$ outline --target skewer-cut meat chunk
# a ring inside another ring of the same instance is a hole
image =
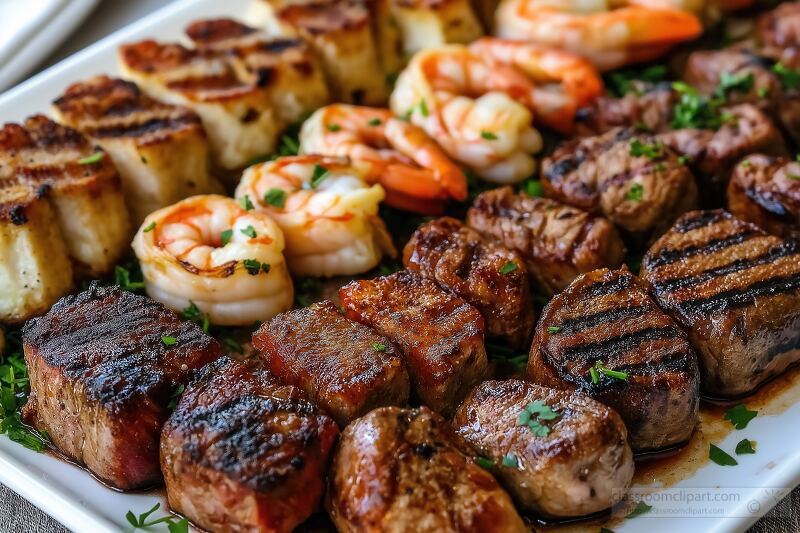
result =
[[[690,438],[697,421],[700,379],[696,354],[681,328],[651,300],[643,284],[627,270],[612,271],[601,269],[581,276],[547,305],[538,324],[527,368],[528,377],[537,384],[555,388],[580,391],[613,408],[621,415],[629,432],[631,446],[635,452],[660,449],[681,444]],[[624,373],[606,375],[603,369]]]
[[[175,314],[156,302],[115,287],[104,288],[94,283],[87,291],[62,299],[44,316],[29,321],[22,330],[25,360],[29,370],[31,393],[23,411],[23,419],[38,430],[47,432],[54,444],[64,455],[87,468],[101,480],[115,488],[126,490],[149,486],[159,482],[162,476],[159,466],[159,439],[162,426],[168,417],[170,399],[178,387],[187,381],[191,371],[219,357],[222,346],[194,323],[181,321]]]
[[[482,36],[483,30],[469,0],[386,0],[390,7],[390,13],[399,29],[402,41],[403,55],[409,58],[421,50],[438,47],[449,43],[468,44]]]
[[[684,328],[699,355],[703,392],[709,395],[730,397],[746,394],[800,359],[800,244],[793,240],[784,240],[766,234],[756,226],[739,220],[723,210],[690,212],[678,219],[673,228],[653,245],[643,259],[642,275],[659,305]]]
[[[283,313],[263,324],[253,336],[253,345],[259,352],[268,370],[281,382],[299,387],[311,400],[331,414],[342,428],[354,419],[377,407],[391,405],[406,405],[409,393],[409,376],[392,343],[385,337],[362,325],[345,318],[331,301],[324,301],[305,308]]]
[[[496,239],[522,256],[535,283],[534,288],[549,294],[553,294],[563,289],[580,274],[603,267],[615,268],[622,264],[625,253],[624,245],[616,229],[607,219],[549,199],[531,197],[521,193],[515,193],[511,187],[502,187],[482,193],[475,200],[467,215],[467,224],[487,236]]]
[[[534,310],[529,288],[527,267],[520,255],[495,241],[486,239],[454,218],[445,217],[430,222],[417,229],[404,249],[404,263],[406,268],[436,281],[443,289],[451,291],[477,308],[484,318],[487,337],[499,338],[518,348],[527,347],[534,321]]]
[[[490,474],[475,463],[446,421],[428,408],[404,409],[385,407],[373,411],[352,423],[344,430],[332,464],[326,506],[339,532],[398,532],[411,531],[423,533],[489,531],[519,533],[530,531],[515,510],[511,499]]]
[[[627,431],[620,416],[612,409],[582,394],[543,387],[519,380],[486,381],[474,389],[458,409],[453,421],[456,432],[481,456],[492,462],[492,468],[521,507],[544,516],[561,518],[587,515],[607,509],[622,498],[631,480],[634,469],[632,453],[627,441]]]
[[[488,376],[488,362],[483,344],[484,322],[479,311],[460,298],[442,290],[432,281],[409,271],[401,271],[391,275],[368,280],[354,281],[340,289],[339,296],[347,317],[372,327],[393,342],[401,351],[417,396],[422,402],[438,413],[449,416],[471,388]]]
[[[224,357],[204,367],[187,388],[164,427],[161,440],[161,460],[170,508],[180,513],[202,528],[211,531],[261,531],[290,532],[318,508],[324,491],[329,457],[338,435],[338,427],[333,419],[302,397],[298,388],[277,384],[265,371]]]

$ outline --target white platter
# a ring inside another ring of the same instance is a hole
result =
[[[652,512],[643,516],[610,525],[615,532],[673,533],[743,531],[771,508],[800,481],[800,405],[792,401],[800,397],[800,379],[795,384],[785,388],[767,404],[745,430],[731,432],[713,442],[731,454],[738,440],[745,438],[757,440],[757,454],[738,456],[739,466],[724,467],[708,462],[701,463],[691,476],[656,495],[675,497],[706,494],[727,500],[710,506],[684,502],[658,503]],[[45,511],[73,531],[98,533],[131,529],[124,518],[128,509],[138,514],[158,503],[165,504],[159,492],[144,494],[122,494],[106,488],[81,469],[48,455],[32,452],[2,436],[0,440],[0,481]],[[101,41],[0,96],[0,122],[17,121],[37,112],[49,113],[49,104],[69,83],[100,73],[116,73],[115,50],[120,43],[151,37],[163,40],[183,40],[182,28],[194,19],[224,16],[243,18],[249,0],[185,0],[174,3]],[[670,517],[671,508],[683,513],[698,512],[695,516]],[[598,525],[577,528],[597,532]]]

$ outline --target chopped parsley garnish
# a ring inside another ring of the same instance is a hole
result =
[[[233,229],[229,229],[224,231],[220,234],[222,246],[224,246],[228,244],[231,240],[233,236]]]
[[[677,159],[678,163],[682,165],[686,165],[690,162],[690,158],[685,155],[681,155],[677,157]]]
[[[299,151],[299,145],[296,139],[288,135],[284,135],[281,137],[280,144],[278,150],[278,154],[281,156],[287,156],[298,155]]]
[[[737,455],[754,454],[755,450],[753,446],[755,442],[747,439],[744,439],[736,444],[735,452]]]
[[[606,377],[623,381],[628,381],[628,374],[623,371],[617,371],[607,368],[602,361],[597,361],[594,366],[590,368],[590,378],[594,384],[599,384],[601,376],[606,376]]]
[[[243,209],[247,211],[253,210],[254,206],[249,196],[250,195],[245,194],[244,196],[239,199],[239,203],[242,208]]]
[[[424,117],[428,117],[429,115],[429,109],[428,109],[426,101],[423,99],[419,101],[418,107],[420,114]]]
[[[534,179],[529,179],[524,182],[522,186],[522,190],[527,194],[532,197],[543,197],[543,189],[541,181]]]
[[[710,98],[700,95],[697,89],[683,82],[673,82],[672,87],[680,96],[679,102],[674,106],[671,124],[672,129],[696,128],[705,129],[717,129],[725,122],[730,119],[730,114],[721,113],[719,107],[726,102],[722,98]]]
[[[236,339],[231,336],[226,335],[221,337],[219,339],[226,348],[242,355],[244,351],[242,346]]]
[[[185,387],[183,384],[179,384],[170,396],[170,400],[168,404],[168,410],[174,410],[179,400],[185,389]]]
[[[502,364],[506,364],[510,366],[516,371],[524,369],[527,364],[528,358],[528,354],[526,353],[520,354],[507,346],[487,340],[485,346],[488,357]]]
[[[633,91],[639,94],[635,82],[640,81],[654,83],[665,80],[667,73],[667,67],[664,65],[653,65],[643,69],[628,69],[611,73],[609,77],[609,86],[614,94],[621,97],[629,92]]]
[[[131,292],[143,289],[146,284],[142,281],[131,281],[131,272],[126,268],[117,264],[115,267],[115,284],[123,289]]]
[[[400,73],[394,72],[387,74],[385,77],[386,84],[390,86],[391,88],[395,84]]]
[[[720,448],[713,444],[710,444],[709,453],[709,458],[715,463],[721,466],[734,466],[738,465],[737,460]]]
[[[551,428],[541,422],[557,419],[561,415],[552,409],[541,400],[537,400],[527,404],[525,408],[518,413],[516,420],[516,426],[527,426],[534,435],[542,437],[546,436],[551,432]]]
[[[370,126],[378,126],[382,124],[382,120],[376,117],[369,120],[367,123]]]
[[[150,516],[160,507],[160,503],[158,503],[147,512],[136,515],[130,510],[126,513],[126,520],[136,529],[146,529],[161,524],[166,524],[168,528],[169,533],[188,533],[189,529],[188,518],[178,519],[171,515],[153,519],[151,521]]]
[[[338,124],[333,123],[328,125],[327,124],[327,129],[332,132],[337,132],[341,130],[341,126]]]
[[[374,350],[378,352],[385,352],[386,350],[386,345],[381,343],[376,342],[372,345]]]
[[[282,189],[274,187],[271,188],[265,193],[263,198],[264,204],[270,205],[278,208],[282,208],[285,206],[286,198],[286,192]]]
[[[664,156],[664,145],[661,143],[650,144],[644,143],[638,139],[631,140],[630,149],[630,155],[637,157],[646,157],[650,159],[657,159]]]
[[[755,80],[754,76],[752,72],[742,72],[738,73],[721,73],[719,84],[715,90],[715,95],[720,98],[725,98],[731,92],[737,92],[746,93],[750,91],[753,87]]]
[[[299,307],[308,307],[313,301],[322,292],[322,282],[317,278],[307,277],[296,280],[295,287],[295,298]]]
[[[248,273],[253,276],[258,274],[262,271],[266,273],[270,272],[271,266],[267,263],[262,263],[255,259],[245,259],[241,262]]]
[[[629,519],[638,517],[648,513],[654,508],[643,501],[639,501],[636,506],[627,516],[625,517]]]
[[[483,456],[479,456],[474,458],[474,462],[479,466],[484,469],[489,470],[493,467],[493,463],[491,459]]]
[[[643,185],[639,183],[634,183],[627,192],[625,196],[626,200],[634,201],[638,202],[642,200],[644,191]]]
[[[104,152],[96,152],[96,153],[78,160],[78,164],[83,165],[87,165],[99,163],[104,158]]]
[[[516,262],[512,261],[507,261],[500,269],[500,273],[503,275],[507,275],[517,270],[518,266]]]
[[[548,325],[547,330],[549,333],[558,333],[561,329],[561,327],[555,326],[549,326]]]
[[[176,344],[177,343],[177,339],[173,336],[167,335],[165,335],[161,337],[161,342],[166,346],[172,346]]]
[[[480,133],[481,137],[486,140],[497,140],[498,138],[496,134],[490,131],[482,130]]]
[[[790,89],[794,89],[800,86],[800,71],[793,69],[787,67],[781,63],[776,63],[772,68],[772,70],[779,78],[783,87]]]
[[[745,429],[751,420],[757,416],[757,411],[753,410],[748,410],[744,404],[740,404],[726,410],[723,417],[726,420],[730,421],[734,428],[738,430]]]
[[[329,172],[326,168],[321,166],[322,165],[315,164],[313,168],[312,175],[311,179],[308,185],[311,189],[315,189],[329,176]]]
[[[502,460],[502,466],[509,468],[519,468],[519,464],[518,459],[515,455],[511,454],[506,454]]]
[[[252,239],[257,237],[257,233],[252,225],[248,225],[247,227],[239,231],[243,234],[248,237]]]
[[[143,231],[145,233],[151,232],[156,227],[156,223],[157,222],[153,221],[144,228]]]
[[[769,97],[769,88],[767,87],[758,87],[756,93],[757,91],[757,96],[762,99],[765,99]]]
[[[800,181],[800,175],[791,173],[785,173],[786,177],[791,180]]]
[[[182,310],[181,314],[183,319],[191,321],[199,324],[204,332],[208,333],[210,328],[210,322],[207,314],[203,313],[194,302],[190,301],[189,306]]]

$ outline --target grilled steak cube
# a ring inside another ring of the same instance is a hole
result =
[[[800,237],[800,163],[783,158],[759,154],[749,156],[737,165],[731,177],[727,191],[728,206],[731,213],[741,220],[753,223],[772,234],[787,237]]]
[[[800,2],[782,2],[774,9],[765,12],[758,17],[755,28],[756,40],[759,44],[758,53],[771,59],[778,61],[788,68],[796,69],[800,64],[800,32],[798,28],[800,24]]]
[[[326,501],[326,507],[339,532],[446,532],[469,531],[525,532],[529,530],[517,513],[509,496],[497,483],[491,474],[477,465],[444,419],[424,406],[418,409],[380,408],[355,421],[344,430],[332,464]]]
[[[187,388],[162,431],[161,460],[170,508],[180,513],[205,530],[214,531],[263,531],[290,532],[317,509],[324,491],[329,457],[338,435],[338,427],[333,419],[302,397],[298,388],[276,384],[266,372],[226,358],[221,358],[200,370],[197,377]]]
[[[88,277],[97,277],[109,272],[128,250],[131,228],[128,213],[124,204],[119,175],[107,154],[91,145],[82,135],[73,129],[61,126],[41,114],[28,118],[23,124],[7,123],[0,131],[0,188],[10,184],[24,185],[36,190],[39,196],[47,194],[55,210],[60,228],[76,271]]]
[[[535,288],[547,294],[553,294],[563,289],[579,274],[603,267],[618,267],[623,263],[625,248],[615,227],[606,219],[549,199],[535,198],[519,193],[515,193],[511,187],[502,187],[482,193],[475,200],[467,215],[467,224],[485,235],[496,239],[522,256],[535,283]]]
[[[253,344],[271,373],[281,382],[299,387],[313,402],[327,410],[342,427],[354,419],[377,407],[391,405],[406,405],[409,393],[409,376],[392,343],[385,337],[362,325],[345,318],[331,301],[323,301],[304,308],[280,314],[262,325],[253,336]]]
[[[483,315],[487,336],[501,339],[518,348],[527,347],[534,321],[534,310],[529,288],[527,267],[519,254],[494,241],[487,240],[476,231],[467,227],[456,219],[445,217],[430,222],[417,229],[404,249],[403,261],[406,268],[434,280],[442,288],[452,292],[477,308]]]
[[[522,508],[549,517],[576,517],[598,512],[608,508],[621,499],[632,478],[634,467],[631,449],[627,441],[627,431],[620,416],[612,409],[582,394],[541,387],[521,380],[486,381],[474,389],[457,410],[453,423],[455,430],[478,454],[493,462],[492,469]]]
[[[673,228],[652,246],[643,259],[642,275],[659,305],[689,332],[689,337],[699,355],[703,393],[716,396],[737,396],[750,392],[800,359],[800,250],[798,242],[767,235],[754,225],[740,221],[726,211],[693,211],[678,219]]]
[[[488,361],[483,344],[484,324],[479,311],[460,298],[442,290],[432,281],[409,271],[402,271],[385,277],[354,281],[340,289],[339,296],[348,318],[366,324],[391,340],[401,351],[417,396],[425,404],[438,413],[448,417],[471,388],[488,375]]]
[[[601,269],[579,277],[564,291],[553,298],[544,310],[537,328],[527,367],[528,377],[535,383],[554,388],[580,391],[613,408],[621,415],[630,435],[630,444],[634,451],[655,450],[684,443],[690,438],[697,421],[700,379],[696,354],[686,335],[670,317],[658,308],[636,277],[626,270],[612,271]],[[603,368],[627,374],[625,379],[610,377],[595,368],[599,362]]]
[[[61,297],[71,290],[73,283],[72,267],[65,242],[58,223],[57,215],[48,198],[39,194],[29,185],[0,180],[0,280],[0,323],[20,322],[45,312]]]
[[[125,198],[134,225],[138,226],[149,213],[193,195],[213,192],[218,186],[209,173],[208,163],[209,153],[208,145],[199,116],[189,109],[160,103],[144,95],[134,83],[99,75],[69,86],[63,95],[54,101],[54,113],[59,121],[82,132],[109,153],[120,173]]]
[[[62,298],[46,315],[29,321],[23,329],[24,354],[30,377],[31,393],[23,412],[24,421],[37,429],[48,433],[56,447],[66,456],[89,469],[99,479],[116,488],[124,490],[140,488],[160,482],[162,476],[159,466],[159,438],[162,426],[168,417],[170,397],[178,386],[186,382],[191,371],[219,357],[222,347],[194,323],[182,322],[175,314],[156,302],[114,287],[104,288],[94,283],[89,289],[77,295]]]
[[[678,100],[678,95],[672,88],[670,83],[651,83],[633,82],[632,90],[627,92],[623,97],[603,96],[599,97],[589,106],[578,111],[576,118],[576,130],[581,135],[598,135],[619,127],[629,127],[633,126],[641,130],[652,132],[660,132],[668,129],[672,118],[673,108]]]
[[[602,135],[571,140],[558,147],[551,156],[544,160],[542,170],[542,183],[547,196],[576,207],[602,214],[619,227],[632,234],[646,237],[654,233],[659,234],[668,228],[679,215],[697,207],[698,194],[694,179],[688,168],[679,161],[677,154],[652,135],[638,134],[626,129],[615,129]]]

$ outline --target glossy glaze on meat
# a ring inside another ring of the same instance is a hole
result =
[[[392,275],[368,280],[353,281],[340,289],[339,296],[347,317],[371,327],[391,340],[400,351],[409,373],[417,396],[426,406],[448,417],[470,389],[488,375],[488,362],[484,347],[484,323],[479,311],[462,299],[441,289],[432,281],[409,271],[401,271]]]
[[[290,532],[318,508],[325,489],[325,478],[331,453],[339,432],[335,420],[303,398],[300,390],[295,387],[277,384],[266,371],[224,357],[204,367],[186,389],[163,430],[161,444],[161,464],[166,483],[170,508],[188,518],[195,524],[209,531],[261,531]]]
[[[800,359],[800,243],[768,235],[754,225],[740,221],[726,211],[693,211],[678,219],[673,228],[653,245],[643,259],[642,276],[659,305],[685,329],[699,357],[703,392],[710,395],[727,397],[747,394]]]
[[[420,226],[412,236],[404,250],[403,261],[406,268],[432,279],[441,287],[452,292],[477,308],[483,315],[487,337],[500,339],[517,348],[527,348],[534,322],[534,309],[529,287],[527,266],[520,255],[494,240],[485,239],[477,231],[450,217],[443,217]]]
[[[626,269],[613,271],[602,269],[581,276],[547,305],[538,324],[527,367],[528,377],[536,383],[554,388],[580,391],[613,408],[621,415],[629,432],[631,447],[637,452],[664,448],[688,442],[697,421],[700,380],[696,354],[681,328],[652,301],[642,283]],[[616,379],[600,374],[596,383],[589,371],[599,360],[609,369],[627,373],[627,380]]]
[[[331,301],[323,301],[304,308],[283,313],[264,323],[253,335],[253,344],[268,370],[282,383],[299,387],[311,401],[328,411],[342,427],[354,419],[379,406],[406,404],[409,394],[409,377],[393,343],[385,336],[344,317]]]
[[[153,485],[162,479],[159,464],[159,438],[161,429],[169,414],[168,404],[175,389],[187,381],[191,371],[219,357],[222,346],[193,323],[181,321],[175,314],[156,302],[115,287],[101,287],[94,283],[89,289],[77,295],[62,298],[46,315],[29,321],[23,329],[24,353],[30,376],[31,393],[23,412],[24,421],[41,431],[46,431],[59,451],[72,460],[87,467],[95,476],[113,487],[125,490]]]
[[[355,421],[344,430],[331,467],[326,506],[339,532],[425,532],[525,532],[529,530],[515,510],[511,498],[497,483],[490,473],[475,464],[465,445],[458,440],[449,424],[440,416],[425,407],[411,409],[379,408]]]
[[[630,483],[634,469],[631,449],[627,441],[627,431],[620,416],[612,409],[582,394],[543,387],[519,380],[486,381],[474,389],[458,409],[453,421],[454,429],[478,454],[492,461],[492,469],[523,509],[549,517],[577,517],[598,512],[610,507],[622,497]],[[539,421],[547,433],[539,436],[525,424],[518,424],[518,418],[532,402],[539,402],[557,413],[556,419]],[[502,460],[513,455],[512,467]]]
[[[563,289],[579,274],[603,267],[615,268],[622,264],[625,253],[624,245],[616,229],[607,219],[549,199],[531,197],[521,193],[515,193],[511,187],[502,187],[482,193],[476,198],[467,215],[467,224],[487,237],[496,239],[522,256],[534,282],[533,290],[553,294]]]

